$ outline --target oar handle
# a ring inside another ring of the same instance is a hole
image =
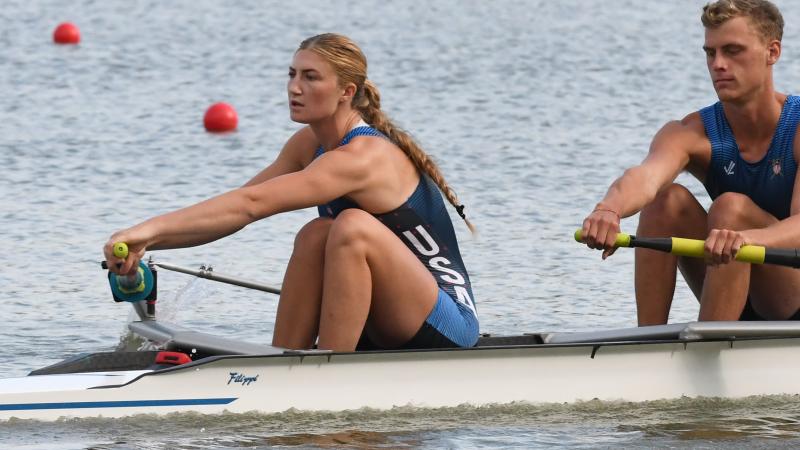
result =
[[[705,243],[703,240],[680,238],[672,237],[672,248],[671,253],[676,255],[703,258],[705,254]],[[750,245],[743,245],[737,252],[735,258],[736,261],[759,264],[763,264],[765,261],[766,248],[762,246]]]
[[[127,244],[123,242],[116,242],[113,246],[113,254],[117,257],[123,259],[127,258],[129,252]]]
[[[705,257],[705,243],[703,240],[682,238],[640,238],[624,233],[618,233],[615,243],[616,247],[634,247],[647,248],[667,252],[679,256],[683,256],[701,258]],[[769,261],[770,258],[766,258],[767,249],[765,247],[752,245],[745,245],[740,248],[735,257],[736,261],[759,264],[767,263],[790,265],[776,261]],[[582,231],[579,228],[574,234],[575,241],[582,242]],[[772,250],[773,253],[784,251]]]
[[[631,247],[631,235],[624,233],[618,233],[615,242],[615,247]],[[574,234],[574,239],[578,242],[582,242],[582,229],[577,229]]]
[[[129,252],[127,244],[123,242],[118,242],[113,244],[112,254],[118,258],[123,259],[127,258]],[[101,267],[106,270],[109,268],[107,261],[101,261]],[[121,269],[122,263],[117,263],[116,267]]]

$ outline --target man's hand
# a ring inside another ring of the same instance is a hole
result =
[[[742,246],[753,243],[746,231],[738,231],[723,229],[712,229],[705,241],[704,251],[705,251],[707,263],[710,265],[717,266],[721,264],[727,264],[735,260],[736,254]]]
[[[602,259],[605,259],[613,254],[616,250],[615,242],[617,235],[620,231],[620,216],[616,211],[599,207],[590,213],[583,222],[582,231],[582,241],[588,246],[593,249],[603,249]]]

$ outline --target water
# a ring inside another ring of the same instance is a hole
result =
[[[716,101],[704,64],[699,10],[704,2],[567,1],[303,2],[239,1],[11,2],[0,9],[0,137],[0,322],[0,376],[16,376],[80,352],[110,350],[122,337],[130,316],[126,305],[113,304],[100,266],[102,244],[113,231],[236,187],[271,161],[297,125],[288,120],[285,90],[286,72],[294,49],[303,38],[330,30],[354,37],[369,57],[371,79],[380,87],[384,109],[416,137],[440,165],[480,231],[476,239],[455,219],[478,304],[483,331],[497,334],[633,326],[632,253],[622,249],[608,261],[571,241],[571,234],[619,172],[641,160],[661,124]],[[354,447],[793,447],[800,443],[796,397],[777,397],[738,401],[688,400],[642,404],[515,405],[444,410],[361,411],[331,415],[309,414],[143,417],[120,420],[65,421],[52,424],[18,421],[0,424],[0,443],[23,448],[171,448],[287,446]],[[160,279],[161,318],[229,337],[269,343],[277,300],[272,296],[165,272]],[[279,285],[295,231],[315,213],[301,210],[261,221],[230,237],[198,248],[157,252],[159,259],[183,265],[210,263],[221,272]],[[797,84],[800,6],[781,1],[786,22],[783,55],[775,70],[777,89],[790,93]],[[202,130],[202,112],[215,100],[233,103],[240,115],[239,132],[211,136]],[[57,23],[71,19],[81,28],[83,41],[77,48],[51,45],[50,36]],[[698,304],[680,283],[670,321],[693,320]],[[704,195],[696,181],[680,177],[696,194]],[[622,221],[624,230],[635,231],[636,217]]]
[[[800,429],[800,411],[796,397],[777,397],[733,401],[710,399],[686,399],[679,401],[660,401],[637,404],[593,401],[569,405],[539,405],[514,404],[498,406],[433,409],[398,408],[387,412],[363,410],[332,414],[290,411],[274,415],[252,414],[229,414],[206,416],[185,413],[160,417],[144,415],[122,420],[98,419],[64,420],[44,425],[40,422],[15,420],[0,424],[0,432],[16,434],[12,441],[17,448],[25,449],[90,447],[96,449],[146,448],[178,448],[182,449],[259,447],[364,448],[475,448],[479,447],[522,448],[567,446],[571,448],[625,447],[694,448],[732,448],[795,447]],[[57,446],[48,442],[57,435]]]

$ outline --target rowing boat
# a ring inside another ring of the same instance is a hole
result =
[[[117,417],[143,413],[197,412],[207,414],[225,412],[282,412],[290,409],[339,411],[363,408],[389,409],[397,406],[444,407],[464,404],[479,405],[518,402],[573,402],[593,399],[639,401],[697,396],[736,398],[757,395],[800,393],[800,327],[794,322],[733,323],[692,323],[578,333],[541,333],[513,336],[486,336],[473,348],[336,353],[316,350],[297,351],[232,341],[154,321],[131,322],[131,331],[160,341],[169,335],[165,349],[196,357],[191,361],[157,362],[160,351],[85,354],[36,371],[27,376],[0,380],[0,419],[16,418],[54,420],[63,417]]]
[[[539,403],[603,400],[643,401],[687,397],[739,398],[756,395],[800,394],[800,323],[788,321],[756,322],[698,322],[578,332],[541,332],[504,336],[483,335],[474,348],[337,352],[321,350],[292,350],[228,339],[156,320],[153,299],[142,299],[132,304],[140,319],[129,323],[129,331],[158,345],[159,351],[107,352],[80,355],[32,372],[27,376],[0,380],[0,421],[12,418],[53,420],[64,417],[118,417],[139,414],[250,412],[275,413],[288,410],[339,411],[364,408],[389,409],[399,406],[444,407],[522,402]],[[157,267],[263,290],[276,291],[258,283],[218,274],[209,269],[194,270],[150,260],[148,264],[153,270]]]

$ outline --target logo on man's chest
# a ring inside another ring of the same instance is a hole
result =
[[[783,176],[782,168],[781,163],[781,159],[779,158],[775,158],[770,161],[770,165],[772,170],[772,174],[771,178],[774,178],[778,176]]]
[[[727,165],[723,167],[724,172],[728,175],[733,175],[734,172],[735,162],[731,160]]]

